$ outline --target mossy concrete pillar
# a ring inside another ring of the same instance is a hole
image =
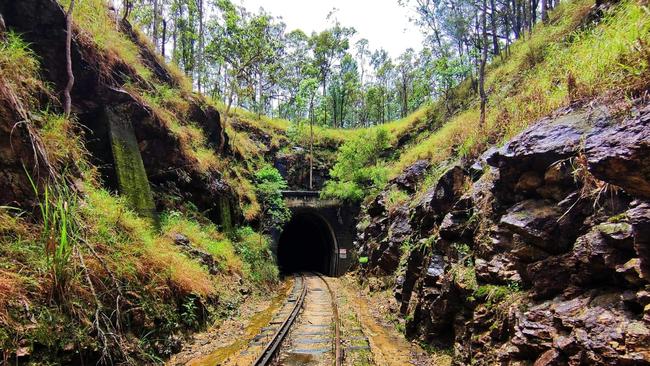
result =
[[[120,113],[119,107],[110,107],[104,109],[104,113],[109,129],[110,140],[118,186],[121,195],[125,197],[132,208],[141,215],[155,220],[157,216],[155,209],[155,204],[136,137],[135,132],[130,120],[126,117],[129,113]]]

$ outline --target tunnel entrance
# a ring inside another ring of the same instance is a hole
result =
[[[277,251],[278,263],[281,272],[286,274],[304,271],[308,271],[317,272],[328,275],[332,275],[334,270],[332,254],[335,250],[336,246],[335,239],[328,225],[323,218],[315,214],[307,213],[294,213],[292,219],[284,228],[279,238]]]

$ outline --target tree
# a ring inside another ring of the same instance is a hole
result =
[[[369,43],[367,39],[364,38],[359,40],[355,44],[356,53],[355,56],[357,57],[359,66],[361,70],[360,78],[360,82],[363,87],[364,82],[365,70],[367,60],[371,57],[371,53],[369,47]]]
[[[400,96],[400,115],[403,119],[409,112],[409,94],[412,89],[412,81],[413,83],[415,65],[414,64],[415,52],[412,48],[408,48],[399,58],[396,67],[397,74],[398,92]]]
[[[318,87],[318,80],[314,77],[301,80],[299,93],[300,99],[298,100],[308,100],[309,110],[310,139],[309,154],[309,189],[313,190],[313,154],[314,134],[313,130],[315,117],[314,114],[314,101]]]
[[[389,147],[389,135],[386,130],[381,129],[365,131],[358,136],[344,143],[340,148],[335,165],[330,171],[332,179],[327,182],[322,192],[323,197],[333,197],[348,201],[359,201],[384,185],[387,179],[387,169],[380,162],[378,158],[382,152]]]
[[[335,74],[332,80],[331,91],[331,96],[333,111],[333,127],[342,127],[347,113],[347,109],[352,99],[359,89],[359,77],[357,65],[353,58],[350,54],[346,54],[341,61],[340,65],[335,70]]]
[[[66,14],[66,49],[65,53],[66,61],[66,67],[68,79],[66,86],[64,90],[64,113],[68,118],[71,113],[71,91],[73,87],[75,79],[72,67],[71,49],[72,33],[73,15],[75,0],[71,0],[68,10]]]
[[[310,41],[310,45],[313,51],[314,59],[313,61],[315,68],[319,70],[319,75],[321,83],[323,100],[327,102],[327,82],[330,76],[334,61],[343,56],[349,47],[349,39],[356,31],[352,28],[342,27],[337,21],[332,28],[326,30],[319,33],[313,33]],[[325,122],[327,122],[327,111],[325,114]]]
[[[378,83],[378,92],[379,112],[379,122],[384,123],[387,119],[389,99],[389,83],[391,79],[394,68],[392,61],[387,52],[383,49],[381,49],[372,54],[371,65],[373,66]]]
[[[487,27],[486,18],[487,8],[487,4],[486,0],[482,0],[481,26],[482,30],[482,46],[481,44],[482,54],[480,63],[479,80],[480,108],[480,125],[485,126],[487,96],[485,90],[485,70],[487,59]]]

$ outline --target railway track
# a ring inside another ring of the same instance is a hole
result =
[[[340,337],[340,322],[335,293],[323,276],[318,274],[306,273],[296,277],[293,290],[285,305],[249,346],[248,354],[252,352],[259,355],[252,366],[288,365],[299,365],[307,362],[311,365],[341,366],[343,359]]]
[[[303,274],[296,278],[292,293],[286,304],[294,304],[290,306],[285,305],[272,321],[268,327],[264,329],[262,334],[258,335],[257,339],[263,339],[268,331],[274,329],[274,325],[279,325],[274,333],[270,338],[259,356],[254,362],[252,366],[263,366],[270,365],[274,358],[279,348],[298,315],[303,305],[307,290],[307,286],[305,282],[305,275]],[[278,317],[282,317],[288,310],[288,313],[283,321],[279,320]]]

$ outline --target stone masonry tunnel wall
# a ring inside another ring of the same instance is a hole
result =
[[[292,213],[292,219],[284,227],[273,234],[273,242],[272,249],[282,272],[287,273],[302,271],[314,271],[333,276],[339,276],[347,272],[356,261],[353,251],[353,242],[356,232],[356,217],[359,211],[358,206],[332,200],[321,200],[318,192],[296,191],[284,192],[285,200]]]

